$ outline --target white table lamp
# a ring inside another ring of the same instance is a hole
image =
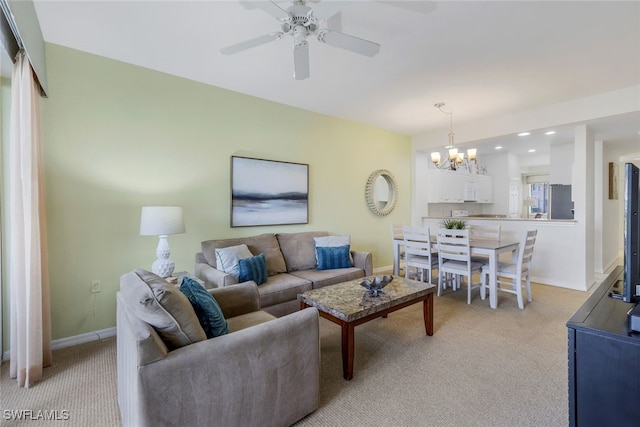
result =
[[[149,206],[141,208],[140,235],[146,235],[159,236],[159,241],[156,252],[157,258],[152,265],[152,272],[157,275],[164,278],[171,276],[174,270],[175,265],[173,261],[170,257],[170,250],[167,238],[167,235],[185,233],[185,228],[182,207],[176,206]]]

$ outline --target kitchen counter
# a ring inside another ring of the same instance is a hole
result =
[[[439,220],[455,218],[456,219],[462,219],[468,221],[478,220],[503,221],[512,221],[533,222],[538,223],[542,222],[547,223],[576,223],[576,219],[559,219],[537,218],[539,219],[531,218],[513,218],[497,215],[481,214],[483,215],[473,215],[461,217],[441,216],[426,216],[422,217],[422,220]]]

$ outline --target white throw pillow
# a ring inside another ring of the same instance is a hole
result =
[[[329,236],[324,236],[314,237],[315,245],[317,247],[333,247],[349,245],[350,246],[350,235],[331,235]]]
[[[233,276],[237,279],[239,275],[238,266],[239,259],[244,259],[252,257],[253,255],[248,248],[246,244],[240,245],[221,248],[215,248],[216,262],[217,269]]]

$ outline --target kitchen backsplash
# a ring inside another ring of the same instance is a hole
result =
[[[469,215],[473,215],[482,214],[482,204],[474,203],[455,203],[451,204],[441,203],[430,203],[428,206],[428,215],[436,217],[448,217],[452,215],[452,210],[464,210],[468,211]]]

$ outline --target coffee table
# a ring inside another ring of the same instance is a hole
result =
[[[401,277],[395,276],[393,281],[384,288],[384,293],[377,297],[368,296],[366,289],[359,284],[365,279],[359,279],[328,286],[298,294],[297,298],[300,302],[300,308],[317,307],[321,316],[342,327],[342,353],[343,375],[346,380],[351,380],[353,376],[354,344],[354,327],[379,317],[385,317],[392,312],[423,301],[423,313],[426,335],[433,336],[433,297],[437,286]]]

